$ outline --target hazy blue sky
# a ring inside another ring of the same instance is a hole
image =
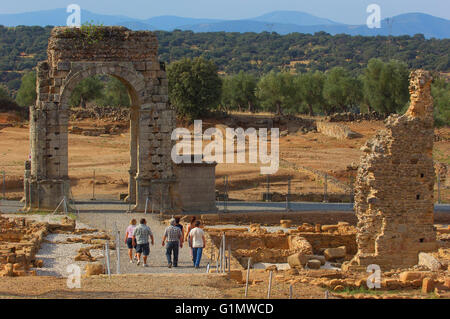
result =
[[[444,18],[450,19],[450,0],[444,0],[158,0],[68,0],[17,0],[13,1],[1,0],[0,13],[13,13],[62,8],[72,3],[80,4],[81,8],[97,13],[108,14],[120,14],[142,19],[160,15],[173,15],[202,18],[239,19],[253,17],[275,10],[290,10],[303,11],[318,16],[349,24],[358,24],[365,23],[367,16],[366,9],[368,4],[375,3],[380,5],[382,18],[409,12],[421,12]]]

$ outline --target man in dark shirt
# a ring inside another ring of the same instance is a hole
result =
[[[176,222],[173,217],[170,221],[170,225],[166,229],[162,241],[162,245],[164,248],[166,239],[167,239],[166,255],[168,263],[168,267],[171,268],[172,266],[177,267],[178,262],[178,258],[179,248],[182,248],[183,243],[183,239],[182,232],[179,227],[176,227]],[[172,251],[173,253],[173,264],[172,261]]]

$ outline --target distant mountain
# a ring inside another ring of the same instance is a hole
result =
[[[20,25],[31,26],[45,26],[49,25],[56,26],[66,26],[67,17],[71,14],[66,12],[66,9],[58,9],[12,14],[0,14],[0,24],[6,26],[16,26]],[[93,13],[82,9],[81,16],[82,23],[91,22],[98,24],[111,25],[117,25],[123,22],[140,21],[129,17],[118,15],[105,15]]]
[[[280,34],[286,34],[294,32],[302,32],[302,26],[291,24],[272,23],[250,20],[233,20],[231,21],[225,21],[213,23],[207,23],[191,25],[187,25],[179,27],[182,30],[191,30],[195,32],[241,32],[239,33],[248,32],[253,32],[258,33],[266,31],[279,33]]]
[[[335,25],[340,24],[328,19],[320,18],[307,13],[295,11],[275,11],[253,18],[247,20],[251,20],[269,23],[285,24],[302,25]]]
[[[295,32],[312,34],[322,31],[333,35],[342,34],[370,36],[383,35],[408,35],[412,36],[419,33],[423,34],[427,38],[450,38],[450,20],[444,19],[421,13],[413,13],[403,14],[382,21],[382,27],[378,29],[371,29],[364,25],[348,25],[335,22],[331,20],[317,17],[303,12],[291,11],[276,11],[252,18],[239,20],[202,19],[173,16],[160,16],[142,20],[132,18],[120,15],[102,15],[82,10],[81,18],[83,23],[92,21],[97,24],[110,25],[120,25],[135,30],[156,30],[171,31],[175,29],[188,30],[196,32],[217,32],[221,31],[228,32],[275,32],[282,35]],[[0,25],[11,26],[24,25],[28,26],[65,25],[68,14],[64,8],[51,10],[14,14],[0,14]]]
[[[410,13],[396,16],[392,18],[382,20],[381,24],[381,28],[370,29],[365,25],[328,24],[324,25],[303,25],[283,23],[270,23],[251,20],[243,20],[227,21],[214,23],[183,26],[182,30],[191,30],[195,32],[217,32],[221,31],[228,32],[261,32],[265,31],[272,32],[276,32],[282,35],[295,32],[312,34],[323,31],[333,35],[339,34],[360,35],[364,36],[391,35],[397,36],[404,35],[413,36],[420,33],[427,38],[440,38],[438,39],[450,38],[450,20],[444,19],[421,13]]]
[[[179,29],[181,26],[188,25],[214,23],[220,22],[223,20],[213,19],[206,19],[188,18],[173,16],[165,15],[167,16],[159,16],[148,19],[142,22],[155,26],[156,29],[161,30],[167,31],[171,31],[175,29]]]
[[[127,28],[131,30],[154,30],[158,29],[149,24],[143,22],[137,21],[122,21],[124,22],[119,22],[114,25],[117,25],[122,26]],[[113,25],[115,24],[110,24]]]

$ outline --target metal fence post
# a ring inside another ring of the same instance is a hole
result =
[[[105,254],[107,270],[107,274],[109,275],[110,278],[111,274],[109,252],[109,248],[108,241],[106,241],[105,244]]]
[[[269,276],[269,282],[268,286],[267,299],[270,299],[272,284],[273,271],[270,271]]]
[[[328,202],[327,189],[327,181],[328,177],[327,173],[325,173],[324,178],[324,197],[323,202],[326,202],[324,203]]]
[[[2,172],[3,178],[3,185],[2,190],[3,194],[2,199],[5,200],[6,200],[6,172],[4,171]]]
[[[117,229],[116,230],[116,246],[117,264],[117,268],[116,270],[117,274],[120,274],[120,231]],[[116,227],[117,228],[117,225]]]
[[[267,183],[266,188],[267,188],[266,195],[266,202],[267,202],[271,201],[269,200],[270,196],[269,193],[270,195],[270,175],[268,174],[266,178],[266,185]]]
[[[223,244],[223,238],[222,236],[219,246],[218,263],[218,273],[222,273],[222,267],[223,265],[222,266],[223,256],[222,258],[223,250],[222,252]]]
[[[286,211],[289,212],[291,210],[290,205],[291,188],[291,178],[289,175],[288,180],[288,189],[286,199]]]
[[[354,185],[355,181],[353,177],[351,175],[350,180],[350,202],[353,203],[354,201]]]
[[[232,272],[231,271],[231,243],[229,243],[228,246],[228,273]]]
[[[90,200],[95,200],[95,168],[93,171],[93,182],[92,195],[92,199]]]
[[[225,231],[223,234],[223,238],[222,255],[222,273],[225,273],[226,269],[226,244]]]
[[[440,172],[438,172],[437,177],[437,191],[438,193],[437,200],[438,198],[437,203],[440,204],[441,204],[441,185]]]
[[[31,177],[28,181],[28,187],[29,207],[31,211],[32,209],[32,194],[31,190],[32,184]]]
[[[246,277],[246,282],[245,293],[245,297],[249,296],[248,295],[248,290],[249,276],[250,270],[251,256],[248,260],[247,272]]]
[[[228,175],[225,175],[224,178],[224,211],[225,213],[228,209]]]

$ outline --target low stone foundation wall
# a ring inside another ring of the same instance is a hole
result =
[[[49,232],[64,231],[73,231],[75,228],[75,221],[66,218],[62,224],[52,224],[28,221],[24,218],[6,218],[0,215],[0,276],[14,276],[35,275],[35,271],[30,271],[30,267],[41,267],[40,262],[36,260],[36,255],[45,237]]]
[[[249,258],[251,258],[251,263],[286,263],[289,256],[298,253],[306,255],[323,255],[326,249],[345,246],[347,255],[354,255],[357,251],[355,227],[351,226],[344,222],[334,225],[314,225],[305,224],[295,229],[291,229],[287,232],[280,230],[274,233],[270,233],[258,224],[251,224],[249,230],[236,228],[205,228],[211,241],[209,247],[219,248],[224,233],[227,250],[230,244],[233,257],[237,260],[242,268],[246,268]]]
[[[356,237],[356,233],[348,234],[343,234],[321,233],[310,233],[312,232],[304,233],[298,233],[302,237],[303,237],[312,245],[314,254],[322,254],[325,248],[336,248],[341,246],[345,246],[349,255],[356,254],[357,250]]]
[[[303,212],[275,213],[274,212],[254,213],[227,213],[205,214],[201,214],[201,220],[204,225],[211,225],[230,224],[239,225],[257,223],[264,225],[279,225],[280,219],[287,219],[291,220],[293,225],[300,225],[304,223],[325,225],[330,224],[336,224],[341,221],[349,223],[351,225],[356,226],[357,222],[356,216],[353,212],[331,211],[324,212],[322,211],[307,211]],[[450,212],[434,212],[434,224],[450,224]],[[172,216],[167,215],[167,219]]]
[[[317,121],[319,122],[316,122],[318,132],[328,136],[343,140],[344,139],[349,139],[358,138],[362,137],[362,135],[351,130],[348,126],[341,124],[329,122],[321,121]]]
[[[304,223],[315,224],[336,224],[341,221],[346,222],[352,225],[356,225],[357,220],[355,214],[351,212],[327,211],[328,212],[316,211],[310,211],[306,212],[273,213],[266,212],[262,213],[229,213],[207,214],[201,215],[201,220],[204,225],[231,224],[239,225],[257,223],[263,225],[279,225],[281,219],[287,219],[291,220],[293,225],[300,225]]]

